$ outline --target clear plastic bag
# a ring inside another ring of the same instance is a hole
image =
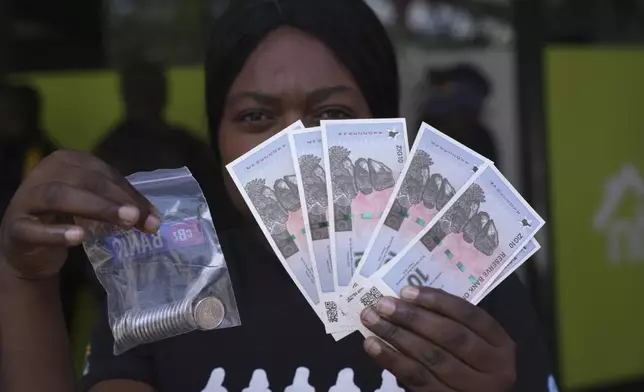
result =
[[[127,177],[128,181],[154,204],[161,214],[161,228],[156,234],[150,234],[135,230],[125,230],[113,225],[82,219],[76,221],[87,231],[83,245],[99,281],[107,292],[108,318],[114,337],[114,354],[118,355],[139,345],[153,342],[197,330],[207,330],[237,326],[241,323],[227,266],[221,250],[208,205],[197,182],[187,168],[137,173]]]

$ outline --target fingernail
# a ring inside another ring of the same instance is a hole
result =
[[[395,311],[396,306],[393,300],[392,300],[388,298],[383,298],[378,302],[377,306],[377,310],[380,314],[387,315],[392,315]]]
[[[152,233],[158,231],[158,230],[160,226],[160,219],[157,217],[153,215],[149,215],[146,220],[144,226],[145,230]]]
[[[379,342],[374,338],[369,338],[365,340],[364,346],[366,351],[370,354],[374,356],[375,356],[379,355],[382,350],[382,348]]]
[[[129,225],[135,225],[139,218],[139,211],[137,207],[131,206],[123,206],[119,208],[118,213],[119,218],[124,224]]]
[[[70,244],[79,244],[83,241],[84,233],[83,229],[77,227],[75,228],[71,228],[66,230],[64,234],[65,240]]]
[[[370,307],[366,307],[362,312],[361,317],[365,324],[372,325],[373,325],[377,324],[380,318],[378,314]]]
[[[417,287],[411,286],[407,286],[402,289],[401,294],[401,298],[410,301],[412,301],[417,298],[419,294],[419,290]]]

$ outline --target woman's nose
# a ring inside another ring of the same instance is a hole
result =
[[[299,111],[292,110],[285,113],[282,118],[280,126],[281,126],[281,129],[287,128],[287,127],[300,120],[305,121],[305,117],[303,112]],[[309,124],[303,124],[308,127],[308,126],[312,126]]]

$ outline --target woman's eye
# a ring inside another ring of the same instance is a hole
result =
[[[242,120],[247,122],[250,123],[258,123],[269,120],[269,118],[265,113],[257,112],[253,112],[245,114],[241,118]]]
[[[311,126],[319,126],[321,120],[332,120],[347,119],[356,118],[349,110],[339,109],[328,109],[320,112],[311,119]]]
[[[320,120],[337,119],[343,119],[352,118],[353,116],[346,111],[341,109],[330,109],[321,113],[319,117]]]
[[[267,111],[256,109],[242,111],[233,118],[233,122],[235,123],[239,130],[252,133],[261,133],[272,128],[275,122],[276,116]]]

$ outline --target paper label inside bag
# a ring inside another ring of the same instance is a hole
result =
[[[174,249],[194,246],[203,244],[205,241],[201,228],[197,219],[191,219],[181,222],[173,222],[163,223],[157,233],[152,234],[142,232],[138,230],[131,230],[122,232],[114,236],[109,237],[104,240],[104,246],[112,256],[114,260],[120,261],[127,260],[137,260],[144,259],[156,254]]]

